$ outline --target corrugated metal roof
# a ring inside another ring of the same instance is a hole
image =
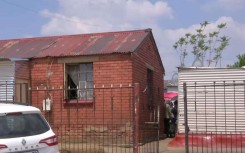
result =
[[[7,40],[0,40],[0,58],[31,58],[54,57],[62,57],[69,56],[88,55],[105,54],[120,53],[125,53],[134,52],[151,31],[151,30],[147,29],[145,30],[126,31],[120,32],[112,32],[104,33],[86,34],[74,35],[60,36],[44,37],[34,38],[30,38]]]

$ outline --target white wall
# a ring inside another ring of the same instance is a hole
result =
[[[179,117],[178,128],[180,133],[184,133],[184,117],[183,84],[185,81],[187,84],[188,124],[191,132],[234,132],[245,131],[245,86],[244,82],[245,78],[245,69],[237,68],[239,69],[219,68],[179,68]],[[234,86],[234,83],[239,85]]]
[[[0,101],[11,101],[13,100],[14,90],[14,85],[13,87],[15,72],[15,66],[14,62],[10,61],[0,61]],[[6,86],[6,80],[9,84],[9,85]]]

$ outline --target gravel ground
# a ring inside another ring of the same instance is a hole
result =
[[[91,145],[91,143],[89,147],[84,146],[81,144],[75,144],[71,145],[65,144],[60,144],[60,152],[63,153],[87,153],[85,152],[92,153],[115,153],[123,151],[121,152],[125,153],[132,153],[132,148],[123,148],[125,149],[115,147],[113,148],[109,146],[104,147],[97,145]],[[185,152],[185,148],[171,148],[167,146],[168,144],[172,139],[173,138],[167,138],[165,139],[160,141],[159,144],[159,153],[183,153]],[[141,149],[141,153],[142,153],[142,148],[145,146],[140,146],[142,147]],[[144,152],[143,150],[144,153],[148,153],[146,152]]]

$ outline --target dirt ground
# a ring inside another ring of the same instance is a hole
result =
[[[120,147],[110,146],[102,146],[95,144],[90,144],[88,145],[80,143],[71,145],[63,143],[59,145],[61,153],[133,153],[133,148],[129,146]],[[181,153],[185,152],[185,149],[183,148],[171,148],[167,147],[168,143],[173,139],[169,138],[166,138],[168,139],[161,140],[159,143],[159,153]],[[143,145],[138,149],[140,149],[140,153],[149,153],[147,149],[145,147],[147,146]]]
[[[185,148],[171,148],[167,146],[168,144],[173,138],[167,138],[165,139],[160,141],[159,144],[159,153],[184,153],[185,152]]]

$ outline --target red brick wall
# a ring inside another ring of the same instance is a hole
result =
[[[112,83],[115,86],[119,87],[121,83],[124,86],[129,86],[127,85],[132,84],[132,62],[130,58],[130,55],[126,54],[128,55],[114,55],[100,56],[100,61],[94,63],[94,84],[100,86],[104,85],[108,87],[109,85],[110,87]]]
[[[59,90],[57,89],[63,88],[64,80],[63,64],[59,64],[57,63],[57,59],[36,59],[31,61],[31,67],[30,65],[31,71],[31,89],[32,87],[31,96],[32,104],[37,107],[41,110],[43,109],[42,101],[46,98],[52,98],[54,103],[52,113],[44,113],[47,118],[51,121],[51,123],[55,121],[56,116],[59,116],[61,111],[60,108],[60,103],[62,103],[64,99],[63,96],[63,90]],[[45,90],[49,87],[50,89],[53,88],[56,90],[48,92],[48,90]],[[48,77],[48,73],[50,73],[50,77]]]
[[[129,53],[125,55],[120,55],[100,56],[98,61],[93,63],[94,80],[95,90],[94,88],[95,97],[95,101],[87,104],[66,104],[64,96],[64,91],[59,88],[63,88],[64,80],[64,65],[57,62],[57,59],[34,59],[31,63],[31,86],[33,90],[32,93],[32,104],[42,110],[42,100],[48,97],[53,99],[53,110],[49,113],[44,113],[52,125],[61,123],[66,124],[83,124],[96,124],[99,126],[103,124],[122,124],[128,124],[129,121],[132,121],[132,109],[133,111],[132,102],[132,88],[129,88],[129,85],[132,85],[132,62]],[[48,85],[52,90],[50,91],[44,90]],[[46,74],[50,73],[50,79]]]
[[[163,134],[163,101],[162,97],[163,91],[163,86],[164,70],[162,65],[161,64],[161,60],[156,48],[153,44],[154,44],[154,41],[151,37],[147,37],[147,38],[137,51],[133,53],[133,82],[137,82],[140,83],[140,124],[142,125],[149,126],[153,126],[145,124],[145,122],[153,122],[157,121],[157,107],[159,100],[160,102],[160,133]],[[153,106],[149,106],[148,104],[147,97],[147,91],[145,90],[147,86],[147,69],[149,68],[153,68],[153,93],[154,91],[153,100]]]

